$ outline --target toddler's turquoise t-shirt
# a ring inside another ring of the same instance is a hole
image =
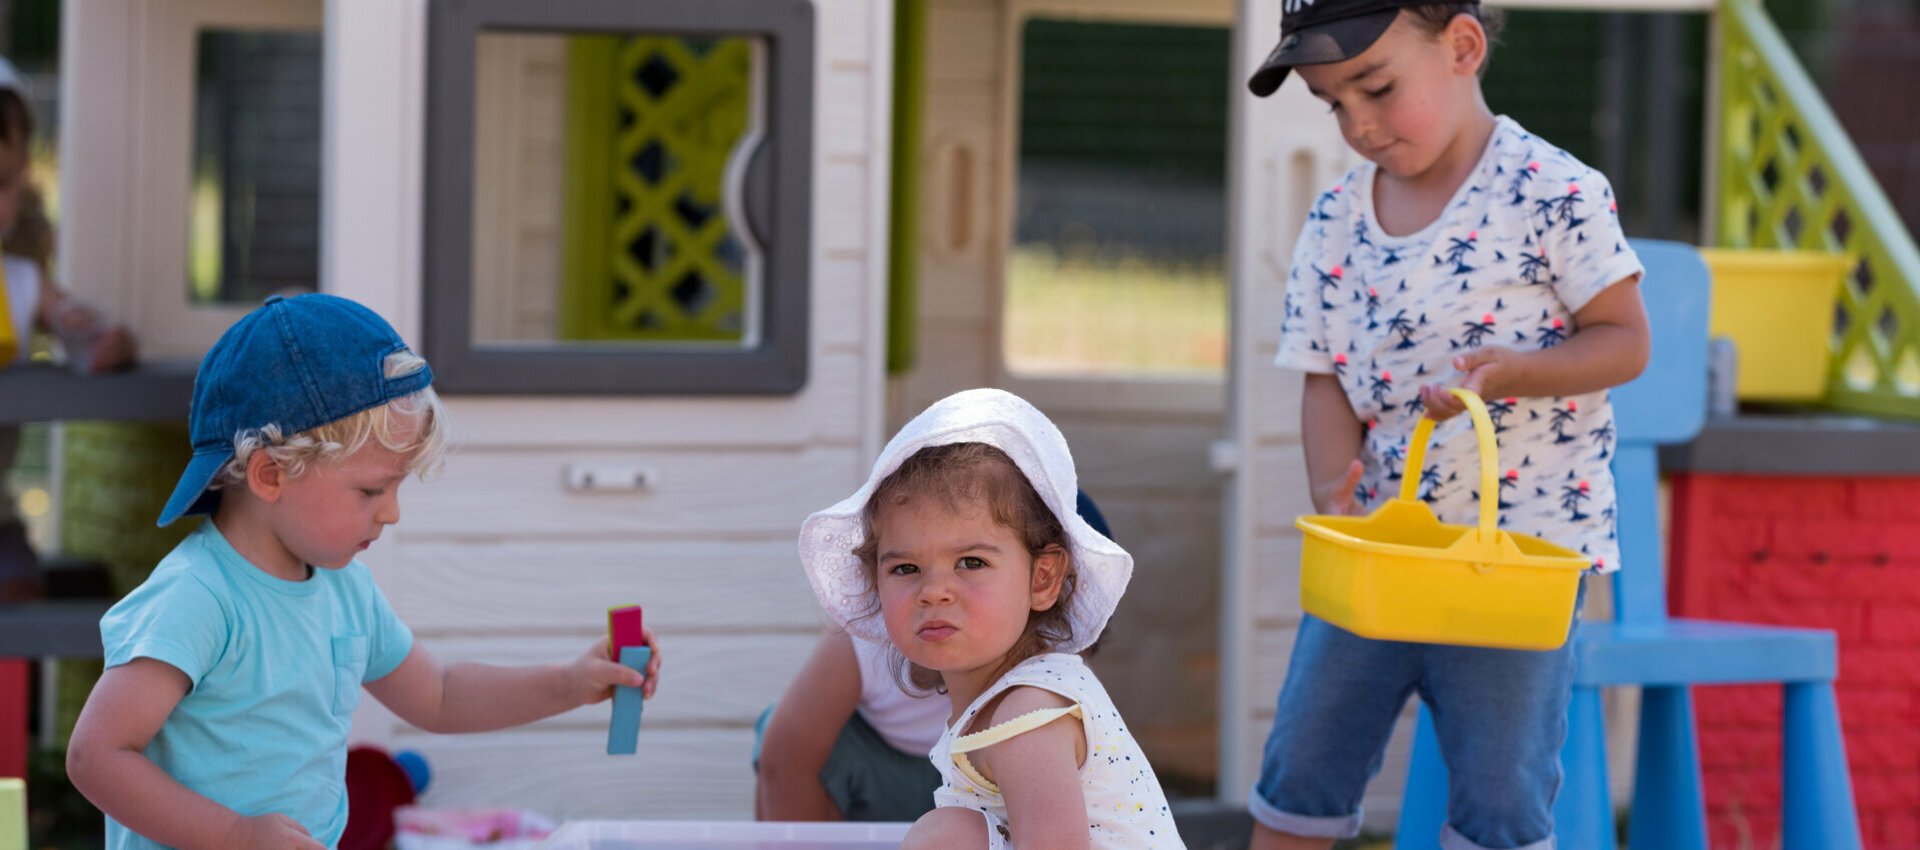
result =
[[[148,579],[102,617],[101,628],[107,668],[141,657],[157,659],[184,672],[193,684],[150,743],[145,755],[183,785],[246,816],[280,812],[300,823],[317,840],[330,847],[337,843],[349,817],[344,775],[349,724],[363,684],[391,673],[408,655],[414,639],[358,560],[339,570],[315,568],[307,581],[291,582],[271,576],[243,559],[207,520],[162,560]],[[108,849],[161,847],[107,818]]]

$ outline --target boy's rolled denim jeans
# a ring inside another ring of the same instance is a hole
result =
[[[1568,642],[1559,649],[1542,652],[1371,640],[1306,614],[1300,626],[1257,783],[1248,803],[1256,819],[1270,828],[1301,836],[1344,838],[1357,835],[1361,827],[1361,802],[1367,781],[1380,769],[1386,743],[1407,699],[1416,694],[1429,705],[1449,778],[1448,826],[1438,840],[1444,850],[1552,849],[1552,805],[1562,780],[1559,752],[1565,738],[1574,663],[1572,634],[1586,593],[1583,581]]]

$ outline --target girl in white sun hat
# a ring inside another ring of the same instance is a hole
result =
[[[1074,510],[1077,477],[1065,438],[1043,414],[1016,395],[979,388],[943,398],[907,424],[884,448],[865,486],[841,502],[808,518],[800,535],[800,554],[817,597],[836,623],[853,635],[897,649],[904,687],[944,692],[952,705],[948,726],[930,755],[944,782],[935,793],[936,808],[916,822],[903,847],[1182,848],[1158,780],[1097,679],[1077,654],[1098,638],[1127,584],[1133,566],[1130,554],[1091,528]]]

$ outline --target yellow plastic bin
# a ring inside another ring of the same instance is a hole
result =
[[[1496,521],[1497,459],[1493,425],[1481,400],[1469,390],[1452,390],[1469,408],[1479,445],[1481,477],[1478,527],[1441,523],[1417,496],[1418,476],[1405,475],[1399,495],[1365,517],[1310,515],[1295,520],[1305,535],[1302,557],[1302,605],[1307,612],[1361,636],[1378,639],[1547,651],[1563,645],[1569,633],[1582,573],[1591,561],[1580,553],[1534,537],[1498,530]],[[1412,438],[1405,469],[1420,470],[1435,423],[1423,417]]]
[[[1738,356],[1736,395],[1744,400],[1801,402],[1816,401],[1824,396],[1828,379],[1835,300],[1853,261],[1848,255],[1822,252],[1705,248],[1700,252],[1712,275],[1710,333],[1735,339]]]

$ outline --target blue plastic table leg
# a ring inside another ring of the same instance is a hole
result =
[[[1841,724],[1831,682],[1793,682],[1784,685],[1783,798],[1782,849],[1787,850],[1856,850],[1862,845],[1848,769]]]
[[[620,686],[615,688],[608,736],[607,751],[608,755],[635,754],[637,750],[637,735],[642,717],[643,703],[641,688]],[[624,665],[644,672],[651,655],[651,648],[643,646],[630,646],[621,648],[619,662]]]
[[[1568,717],[1568,735],[1561,752],[1564,782],[1554,806],[1555,832],[1560,850],[1615,850],[1617,844],[1607,774],[1605,737],[1601,693],[1598,688],[1577,686],[1573,688]]]
[[[1689,686],[1645,686],[1642,695],[1634,793],[1629,824],[1629,846],[1634,850],[1708,850],[1707,833],[1694,712]]]
[[[1422,701],[1419,711],[1407,782],[1403,793],[1402,806],[1396,831],[1395,850],[1431,850],[1436,846],[1445,821],[1448,795],[1448,778],[1431,717],[1426,705]]]

